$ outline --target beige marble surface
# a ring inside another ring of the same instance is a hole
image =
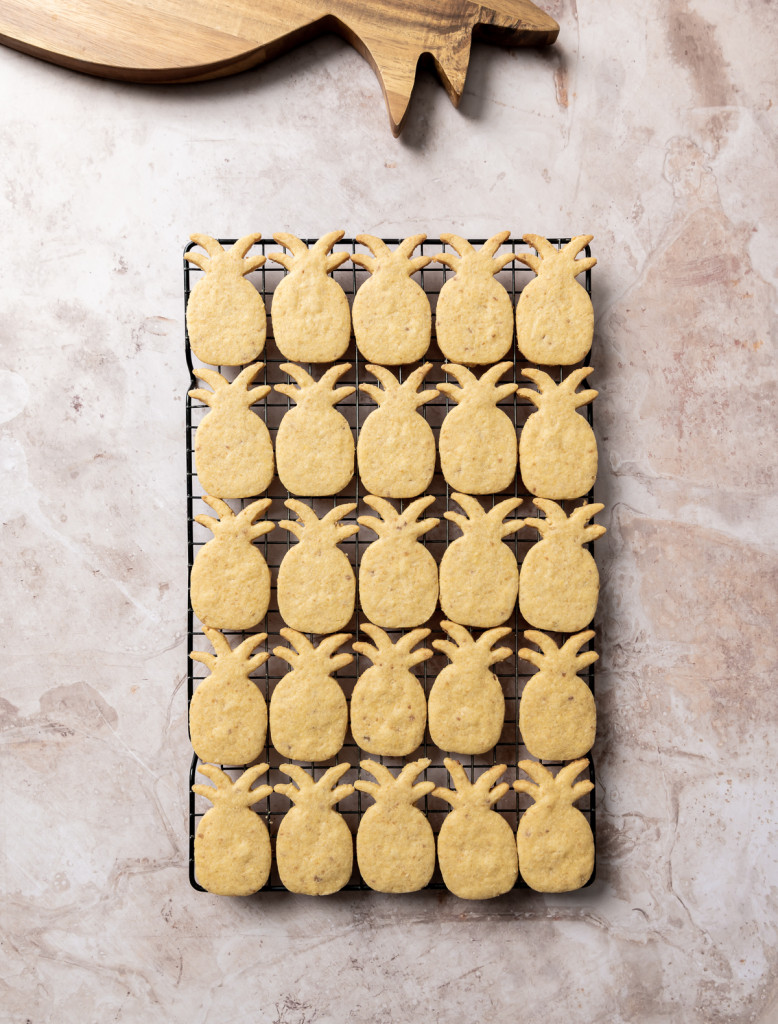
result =
[[[555,1],[549,8],[562,25],[560,43],[544,54],[477,47],[459,112],[431,76],[421,79],[403,139],[392,139],[373,71],[342,41],[326,38],[241,78],[190,87],[138,88],[89,79],[0,48],[0,218],[4,239],[0,285],[0,488],[2,587],[0,1020],[18,1022],[417,1022],[713,1024],[778,1021],[776,798],[776,419],[776,11],[758,0],[664,0],[660,3]],[[579,895],[546,898],[521,892],[481,906],[446,896],[223,899],[192,892],[186,875],[185,561],[181,248],[191,229],[226,235],[284,229],[315,235],[335,226],[390,235],[418,229],[478,235],[500,230],[595,234],[598,420],[603,456],[599,491],[610,530],[598,549],[605,583],[600,619],[599,880]]]

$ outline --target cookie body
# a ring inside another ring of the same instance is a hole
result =
[[[385,766],[369,760],[361,761],[361,767],[375,777],[375,783],[358,780],[354,787],[371,795],[376,801],[361,817],[356,841],[358,866],[363,879],[371,889],[383,892],[411,892],[422,888],[430,881],[435,865],[435,841],[429,821],[414,803],[434,790],[434,782],[428,781],[413,783],[429,765],[431,760],[425,758],[405,765],[397,778]]]
[[[265,617],[270,602],[270,572],[262,553],[250,542],[236,543],[217,537],[205,544],[198,552],[193,565],[190,582],[191,602],[194,613],[203,624],[221,629],[239,630],[253,627]]]
[[[439,347],[448,360],[467,365],[481,365],[496,362],[505,356],[512,344],[514,312],[510,297],[494,275],[516,257],[512,252],[495,258],[497,250],[510,235],[506,230],[488,240],[478,253],[467,240],[452,234],[441,234],[441,240],[452,246],[458,254],[442,253],[433,258],[456,271],[455,276],[445,281],[439,293],[436,309],[436,336]]]
[[[407,417],[399,419],[379,408],[369,415],[359,431],[357,449],[359,472],[363,487],[372,494],[394,498],[410,498],[421,494],[431,483],[435,468],[436,454],[435,439],[431,428],[424,418],[416,412]]]
[[[573,760],[581,757],[589,751],[594,743],[596,728],[596,710],[593,695],[588,685],[577,673],[597,659],[598,655],[593,650],[578,655],[578,649],[595,635],[591,630],[570,637],[561,649],[546,634],[531,630],[524,633],[527,638],[540,646],[541,650],[521,649],[518,656],[535,664],[540,670],[527,682],[520,699],[519,727],[523,743],[532,755],[542,760]]]
[[[348,484],[354,473],[354,442],[350,426],[344,416],[333,407],[336,403],[354,392],[354,387],[334,388],[336,381],[350,368],[350,364],[341,364],[326,371],[317,382],[301,367],[286,362],[279,367],[295,379],[298,385],[277,384],[274,389],[298,403],[283,416],[276,438],[276,456],[278,475],[282,483],[291,493],[304,496],[323,496],[336,494]]]
[[[464,625],[485,628],[500,625],[513,613],[519,588],[519,571],[514,554],[499,538],[465,536],[456,540],[446,549],[440,564],[440,595],[441,607],[447,618]]]
[[[244,258],[253,244],[262,237],[258,232],[239,239],[230,250],[225,251],[219,242],[208,236],[196,234],[190,237],[208,253],[187,252],[184,257],[205,271],[205,276],[196,282],[189,296],[186,312],[187,330],[192,351],[203,362],[215,365],[243,365],[256,359],[263,351],[266,335],[266,314],[262,298],[254,286],[242,276],[261,266],[266,261],[263,255]]]
[[[275,343],[285,358],[305,362],[331,362],[341,357],[347,349],[350,338],[350,313],[348,301],[342,288],[329,274],[348,259],[348,253],[330,254],[331,247],[343,237],[343,231],[335,231],[324,236],[310,249],[299,239],[289,234],[279,233],[274,235],[274,240],[290,249],[290,254],[272,253],[269,260],[282,264],[290,272],[279,283],[273,295],[271,315]]]
[[[366,670],[359,678],[351,698],[351,729],[358,746],[369,753],[385,756],[406,756],[418,748],[423,741],[426,722],[427,707],[423,689],[418,679],[409,670],[398,667],[374,667]]]
[[[591,828],[583,814],[572,803],[591,791],[594,785],[587,779],[573,784],[575,779],[589,764],[584,758],[564,766],[554,775],[537,761],[520,761],[518,767],[530,775],[534,782],[518,779],[513,785],[517,792],[530,794],[536,802],[521,815],[517,836],[517,844],[520,872],[527,885],[539,892],[564,892],[578,889],[588,881],[594,868],[594,844]]]
[[[447,414],[441,427],[439,441],[441,469],[448,485],[457,491],[478,495],[499,492],[514,484],[517,462],[517,443],[515,426],[502,410],[491,405],[478,407],[457,406]]]
[[[522,428],[519,449],[521,473],[525,485],[532,494],[552,499],[573,499],[588,494],[596,480],[598,457],[596,440],[590,424],[575,409],[592,401],[599,394],[594,389],[576,393],[576,386],[593,371],[590,366],[573,371],[558,385],[544,372],[534,368],[521,371],[538,385],[538,391],[520,388],[519,395],[532,401],[539,409],[531,414]]]
[[[369,269],[372,276],[358,288],[353,302],[352,319],[356,345],[366,360],[388,366],[421,360],[429,348],[431,329],[431,311],[426,292],[409,276],[429,262],[429,257],[411,257],[411,253],[426,237],[421,235],[406,239],[392,252],[381,239],[367,235],[359,235],[356,240],[371,249],[373,257],[358,253],[352,255],[352,262]]]
[[[530,267],[539,275],[521,291],[516,310],[516,332],[519,351],[528,361],[553,365],[571,365],[583,359],[591,349],[594,320],[592,304],[587,292],[575,279],[576,275],[591,268],[597,261],[591,256],[580,260],[574,259],[591,240],[592,236],[577,236],[559,252],[545,239],[537,235],[524,235],[524,241],[536,248],[537,256],[517,255],[517,260]]]
[[[194,840],[194,861],[197,880],[207,891],[221,895],[242,896],[255,892],[265,884],[269,876],[271,861],[271,847],[267,828],[263,820],[249,808],[272,793],[272,787],[264,785],[251,789],[252,784],[269,769],[267,764],[256,765],[248,769],[234,782],[225,772],[213,765],[201,764],[197,771],[211,780],[215,786],[192,785],[193,792],[212,801],[214,806],[201,818]]]
[[[334,808],[335,803],[354,792],[353,785],[334,785],[350,767],[347,762],[330,767],[316,782],[301,766],[289,764],[281,765],[280,770],[289,776],[294,783],[276,785],[275,790],[287,796],[296,805],[283,816],[276,840],[276,857],[279,874],[283,885],[292,892],[314,895],[325,895],[338,891],[350,880],[353,863],[353,837],[344,819]]]

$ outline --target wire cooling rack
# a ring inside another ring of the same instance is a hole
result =
[[[510,782],[518,776],[517,761],[529,756],[518,730],[520,695],[532,673],[516,653],[525,643],[522,631],[529,627],[520,615],[517,604],[513,618],[507,622],[514,630],[498,644],[514,648],[512,657],[491,667],[502,684],[507,711],[500,742],[487,754],[475,756],[450,755],[462,763],[471,781],[492,765],[507,764],[503,780]],[[428,757],[432,764],[418,777],[448,788],[452,786],[442,759],[450,754],[435,747],[427,729],[422,746],[407,758],[378,757],[360,750],[349,729],[343,748],[333,760],[302,765],[316,780],[333,764],[348,761],[352,766],[343,783],[363,776],[358,763],[368,757],[396,770],[408,761]],[[186,396],[186,440],[188,563],[190,570],[198,550],[212,535],[193,520],[196,514],[213,512],[204,502],[194,463],[194,440],[197,426],[209,408]],[[284,555],[296,541],[288,532],[277,527],[256,542],[271,571],[271,601],[266,619],[250,631],[222,631],[233,647],[250,633],[267,633],[266,649],[288,645],[278,632],[283,625],[276,599],[277,570]],[[273,292],[287,270],[269,261],[248,277],[262,294],[267,313],[267,343],[261,358],[266,364],[254,384],[289,383],[279,364],[287,362],[274,344],[271,317]],[[438,465],[431,485],[425,492],[436,500],[422,515],[441,519],[439,525],[420,539],[439,563],[445,548],[461,534],[442,514],[450,509],[459,512]],[[421,387],[430,388],[449,378],[440,367],[445,360],[435,341],[435,307],[442,284],[455,273],[443,265],[431,264],[414,276],[428,295],[433,313],[432,343],[424,361],[434,364]],[[414,669],[427,698],[437,675],[450,662],[430,645],[432,640],[447,638],[440,626],[442,615],[439,609],[426,625],[432,632],[419,646],[430,647],[435,655]],[[357,516],[375,513],[362,502],[365,493],[356,471],[351,483],[334,497],[301,499],[312,505],[319,517],[336,505],[356,502],[358,507],[342,521],[354,522]],[[205,891],[195,878],[194,837],[199,821],[211,803],[191,792],[200,760],[194,755],[189,772],[189,878],[194,889]],[[294,403],[287,397],[273,390],[253,407],[266,422],[273,444],[282,417]],[[358,390],[335,407],[347,418],[355,435],[376,404]],[[272,655],[252,676],[268,704],[276,683],[289,671],[289,665]],[[376,383],[352,340],[340,363],[352,364],[336,386]],[[488,509],[511,495],[525,500],[511,516],[539,515],[517,473],[512,488],[479,498]],[[273,840],[290,801],[275,792],[253,807],[264,819]],[[496,276],[510,294],[514,307],[524,285],[535,275],[515,260]],[[362,815],[374,801],[357,790],[336,806],[355,834]],[[514,829],[531,799],[510,789],[495,807]],[[273,501],[264,518],[275,523],[294,516],[283,504],[291,495],[275,476],[267,495]],[[332,275],[341,285],[350,301],[369,272],[348,261]],[[437,443],[440,426],[453,402],[441,394],[418,409],[431,425]],[[372,663],[353,651],[354,661],[335,675],[349,702],[357,678]],[[358,576],[358,563],[364,550],[376,537],[363,528],[341,545]],[[437,836],[449,807],[442,800],[428,796],[418,802]],[[260,758],[271,770],[259,781],[272,784],[290,781],[277,768],[287,760],[273,749],[269,742]],[[535,406],[514,395],[498,403],[519,429]],[[212,650],[190,605],[188,611],[188,650]],[[505,357],[515,366],[498,381],[529,384],[519,371],[532,365],[517,352],[515,342]],[[519,563],[538,536],[530,529],[506,538]],[[207,672],[204,666],[187,658],[188,701]],[[590,823],[596,841],[595,790],[576,804]],[[183,259],[185,304],[202,271]],[[413,255],[431,255],[452,249],[438,239],[427,239]],[[342,631],[372,642],[362,632],[358,589],[356,614]],[[520,239],[508,239],[496,254],[534,251]],[[201,363],[193,359],[187,334],[185,350],[192,388],[201,387],[192,370]],[[281,250],[271,238],[257,242],[247,255]],[[355,858],[353,875],[345,890],[369,890],[358,871]],[[274,860],[266,890],[283,890]],[[341,239],[333,251],[362,251],[354,239]],[[419,362],[390,368],[402,382]],[[543,368],[560,380],[575,367]],[[583,676],[594,693],[595,667],[590,664]],[[428,888],[446,888],[437,867]],[[586,270],[578,279],[591,295],[591,270]],[[234,379],[240,367],[217,367],[228,380]],[[594,500],[591,493],[585,499],[562,503],[568,514],[575,505]],[[246,766],[220,765],[234,779]],[[318,379],[326,366],[301,364]],[[255,498],[227,502],[237,512]],[[571,239],[549,239],[559,250]],[[589,753],[589,779],[595,781],[594,763]],[[585,407],[589,424],[593,423],[592,403]],[[394,643],[404,632],[387,630]],[[393,249],[402,239],[383,239]],[[546,766],[557,767],[565,762],[543,761]],[[528,888],[519,875],[515,888]],[[226,248],[236,239],[218,239]],[[469,239],[478,248],[486,239]],[[392,502],[404,509],[410,500]],[[309,636],[317,645],[322,637]],[[196,247],[190,241],[184,252]],[[317,239],[303,239],[310,246]]]

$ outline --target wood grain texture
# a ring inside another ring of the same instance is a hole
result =
[[[63,66],[102,77],[146,83],[194,82],[239,72],[269,59],[325,32],[336,32],[353,45],[374,67],[384,92],[393,133],[399,135],[415,81],[419,58],[429,53],[453,104],[458,105],[464,86],[473,34],[504,45],[548,45],[556,39],[559,25],[529,0],[490,0],[489,5],[463,0],[215,0],[2,0],[0,7],[0,43]]]

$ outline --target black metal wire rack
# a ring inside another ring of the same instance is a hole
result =
[[[517,655],[526,625],[517,607],[511,622],[514,632],[499,643],[515,650],[511,658],[492,666],[503,687],[507,714],[499,743],[488,754],[475,756],[450,755],[461,762],[471,780],[496,763],[509,766],[503,778],[511,781],[517,776],[516,763],[529,755],[521,740],[518,727],[521,692],[532,674]],[[407,758],[378,757],[360,750],[349,729],[344,746],[335,759],[302,766],[317,780],[331,764],[347,761],[353,766],[343,782],[360,777],[359,761],[367,757],[396,769],[409,760],[429,757],[431,765],[420,777],[449,788],[451,784],[442,759],[450,754],[433,746],[427,729],[422,746]],[[193,520],[195,515],[212,511],[204,504],[194,462],[194,439],[197,425],[209,409],[200,402],[186,396],[186,443],[188,562],[190,571],[197,552],[211,534]],[[267,633],[266,649],[287,645],[278,632],[283,625],[276,599],[276,573],[286,551],[296,542],[287,531],[276,528],[256,542],[271,571],[271,603],[265,620],[247,632],[223,630],[233,646],[251,633]],[[266,364],[254,384],[289,383],[279,365],[287,361],[274,345],[271,315],[273,290],[288,271],[270,261],[248,276],[264,299],[267,315],[267,346],[260,357]],[[355,434],[376,405],[356,387],[360,383],[375,383],[352,339],[342,362],[352,366],[337,383],[358,389],[335,407],[346,416]],[[450,490],[438,466],[428,493],[436,498],[423,516],[440,518],[440,524],[420,539],[439,562],[446,547],[460,535],[442,512],[461,509],[450,501]],[[437,295],[453,271],[442,265],[430,264],[415,276],[430,299],[433,317],[432,345],[424,360],[434,363],[423,385],[428,388],[449,377],[440,368],[445,359],[436,345],[434,326]],[[364,494],[357,471],[349,485],[335,497],[306,499],[320,516],[336,505],[356,502],[358,507],[343,520],[344,524],[372,511],[362,501]],[[198,823],[210,804],[190,791],[200,762],[195,754],[189,772],[189,878],[194,889],[205,891],[195,877],[194,838]],[[294,404],[289,398],[273,390],[254,407],[266,422],[273,442],[283,414]],[[273,655],[252,675],[268,704],[275,684],[290,669]],[[539,515],[517,474],[511,489],[479,499],[489,508],[511,496],[524,499],[514,516]],[[284,796],[274,793],[254,806],[267,823],[272,840],[289,803]],[[535,275],[515,260],[497,275],[515,304],[524,285]],[[532,800],[510,789],[495,807],[516,831],[519,819]],[[336,806],[355,834],[362,814],[373,801],[358,791]],[[348,261],[333,274],[351,300],[369,272]],[[267,495],[273,500],[265,518],[274,522],[292,517],[283,504],[291,495],[275,476]],[[442,393],[418,410],[432,426],[435,438],[452,401]],[[370,661],[354,652],[354,661],[335,675],[349,701],[354,685]],[[376,538],[364,528],[341,544],[357,574],[361,553]],[[426,695],[448,660],[437,652],[415,670]],[[498,403],[519,429],[535,406],[514,395]],[[418,802],[437,835],[449,807],[431,795]],[[277,766],[287,760],[274,750],[269,740],[260,760],[271,766],[261,782],[288,782]],[[188,610],[188,651],[211,649],[190,604]],[[539,538],[526,529],[506,538],[520,565],[525,552]],[[517,353],[515,343],[504,359],[514,361],[513,371],[499,380],[527,385],[520,369],[532,366]],[[187,659],[188,701],[208,671],[200,663]],[[202,271],[183,259],[185,305]],[[576,804],[590,823],[596,841],[595,790]],[[414,254],[430,255],[451,249],[438,239],[426,239]],[[432,639],[443,638],[440,609],[427,625],[432,631],[422,645],[429,648]],[[370,639],[361,634],[358,590],[356,614],[345,629],[355,640]],[[497,253],[534,251],[520,239],[508,239]],[[369,890],[358,872],[355,857],[354,872],[345,890]],[[271,239],[259,241],[249,253],[278,251],[281,247]],[[194,375],[194,363],[187,334],[185,352],[193,389],[200,385]],[[342,239],[334,251],[362,252],[355,239]],[[265,890],[284,890],[274,864]],[[421,363],[391,368],[401,381]],[[231,381],[241,368],[217,366],[218,371]],[[594,693],[595,669],[591,664],[583,677]],[[219,765],[234,778],[247,766]],[[562,379],[573,368],[542,368]],[[428,888],[445,888],[437,868]],[[584,500],[562,503],[568,513],[578,504],[594,500],[591,493]],[[578,277],[591,295],[591,270]],[[227,502],[236,512],[254,499]],[[317,378],[326,367],[302,364]],[[589,779],[595,781],[594,763],[589,753]],[[571,239],[549,239],[559,249]],[[594,423],[591,403],[585,408],[589,424]],[[402,239],[384,239],[393,249]],[[387,631],[394,642],[403,631]],[[565,762],[543,761],[546,766],[558,766]],[[478,248],[486,239],[469,239]],[[226,247],[236,239],[218,239]],[[515,888],[527,888],[520,876]],[[410,501],[399,501],[402,510]],[[310,246],[317,239],[303,239]],[[191,241],[184,251],[195,248]]]

